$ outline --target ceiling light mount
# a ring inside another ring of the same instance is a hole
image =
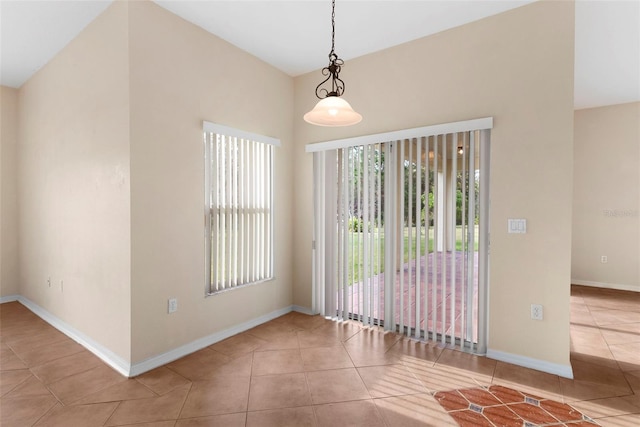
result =
[[[315,94],[320,100],[313,109],[304,115],[304,120],[314,125],[327,126],[346,126],[358,123],[362,120],[362,116],[358,113],[354,111],[347,101],[341,98],[345,90],[345,82],[338,76],[344,63],[335,52],[335,0],[332,0],[332,33],[331,50],[329,54],[329,66],[322,68],[322,74],[327,77],[316,87]],[[330,80],[330,88],[322,87]]]

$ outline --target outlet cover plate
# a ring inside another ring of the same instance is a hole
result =
[[[178,303],[176,298],[170,298],[168,301],[168,313],[173,313],[177,311],[178,307]]]
[[[540,304],[531,304],[531,319],[536,320],[543,320],[543,306]]]

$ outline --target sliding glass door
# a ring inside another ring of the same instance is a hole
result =
[[[325,315],[342,319],[354,319],[370,326],[381,326],[420,339],[429,339],[483,353],[486,340],[486,273],[488,265],[488,176],[489,130],[485,128],[434,134],[429,134],[429,127],[413,131],[415,136],[383,141],[352,141],[336,148],[340,141],[334,141],[327,149],[314,151],[315,197],[314,256],[314,307]]]

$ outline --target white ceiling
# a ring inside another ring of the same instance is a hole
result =
[[[177,1],[155,0],[157,4],[271,64],[290,75],[295,76],[327,66],[331,38],[330,27],[331,5],[329,0]],[[606,0],[600,1],[578,0],[576,6],[575,107],[582,108],[640,101],[640,0]],[[338,0],[336,6],[336,52],[344,61],[527,4],[534,0]],[[44,65],[98,15],[108,7],[111,1],[16,1],[0,0],[0,84],[18,88]]]

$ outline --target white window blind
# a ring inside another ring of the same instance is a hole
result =
[[[280,146],[279,140],[204,121],[205,171],[205,219],[206,293],[211,294],[271,279],[274,274],[273,201],[274,146]]]
[[[488,223],[490,131],[493,125],[492,118],[485,118],[307,145],[306,150],[314,153],[314,212],[313,305],[315,311],[341,320],[354,319],[370,326],[379,326],[420,339],[428,339],[482,354],[486,352],[486,330],[488,286]]]

